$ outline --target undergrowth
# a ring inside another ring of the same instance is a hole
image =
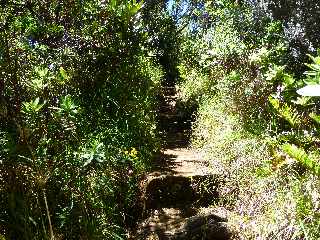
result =
[[[156,132],[156,119],[157,97],[164,72],[157,59],[149,57],[154,48],[149,45],[150,36],[143,31],[148,24],[141,18],[142,3],[137,1],[114,0],[109,1],[8,1],[0,5],[0,197],[0,239],[126,239],[126,228],[134,223],[139,215],[137,189],[142,174],[150,167],[153,154],[159,150],[159,143]]]
[[[319,145],[318,122],[319,103],[317,98],[299,96],[296,91],[306,84],[317,84],[319,80],[319,57],[311,57],[311,64],[307,64],[310,70],[306,72],[304,76],[300,73],[290,72],[286,65],[290,60],[287,41],[284,35],[281,23],[268,17],[256,16],[250,5],[240,5],[226,1],[222,4],[206,4],[209,15],[225,21],[215,21],[204,34],[186,36],[185,46],[187,53],[180,65],[181,78],[179,86],[182,100],[198,107],[197,118],[193,126],[193,145],[204,153],[214,172],[222,173],[226,181],[220,188],[220,193],[223,197],[220,204],[231,210],[230,223],[237,231],[236,239],[320,239],[319,186]]]

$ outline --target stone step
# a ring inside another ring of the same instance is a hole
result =
[[[160,129],[177,129],[175,130],[180,131],[183,129],[190,129],[192,124],[192,120],[190,119],[188,119],[188,117],[181,114],[170,114],[161,113],[158,119]]]
[[[206,161],[196,152],[188,147],[189,140],[192,122],[192,113],[186,111],[181,103],[177,102],[178,95],[175,87],[169,87],[167,86],[162,88],[162,92],[159,96],[159,100],[161,104],[158,111],[158,125],[165,145],[153,167],[153,172],[148,174],[144,180],[140,182],[141,200],[141,210],[144,220],[140,222],[132,235],[129,239],[135,240],[230,240],[231,232],[226,224],[227,218],[213,212],[205,213],[199,211],[199,209],[208,208],[211,204],[215,204],[219,199],[219,195],[218,188],[223,182],[224,177],[218,174],[213,174]]]
[[[154,210],[150,215],[140,226],[140,228],[133,239],[140,240],[149,240],[153,239],[162,240],[214,240],[226,240],[230,239],[232,232],[228,226],[226,217],[214,212],[204,213],[198,213],[193,207],[185,206],[182,208],[163,208],[158,210]]]
[[[176,175],[161,175],[161,172],[155,172],[154,175],[150,174],[145,182],[144,191],[144,207],[145,211],[152,209],[169,208],[178,207],[182,205],[191,204],[195,206],[207,206],[212,203],[217,201],[219,199],[219,195],[217,189],[219,183],[218,182],[221,176],[209,175],[182,176]]]
[[[218,216],[211,214],[213,215],[197,216],[191,217],[187,219],[185,224],[174,234],[166,238],[169,240],[188,240],[192,239],[197,240],[228,240],[232,237],[232,232],[229,228],[226,222],[226,219],[222,219]]]
[[[176,88],[174,87],[163,87],[161,90],[161,93],[162,91],[163,95],[168,96],[174,96],[176,93]]]

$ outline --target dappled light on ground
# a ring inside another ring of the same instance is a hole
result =
[[[215,189],[218,183],[218,179],[198,152],[191,148],[189,144],[190,118],[183,113],[183,109],[177,109],[175,89],[168,89],[164,88],[164,100],[160,108],[160,120],[162,128],[164,146],[156,160],[152,171],[145,178],[143,186],[144,215],[144,219],[139,223],[132,239],[138,239],[145,240],[149,239],[170,240],[204,239],[213,240],[213,239],[222,240],[229,239],[231,233],[226,224],[227,219],[214,214],[214,208],[206,214],[201,214],[198,210],[202,207],[208,207],[219,199],[219,194]]]

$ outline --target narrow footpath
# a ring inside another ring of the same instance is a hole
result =
[[[141,240],[226,240],[231,238],[231,232],[228,228],[227,221],[227,214],[225,210],[211,207],[219,198],[217,187],[221,178],[218,173],[213,173],[208,164],[201,156],[201,154],[193,150],[189,145],[189,137],[191,133],[191,117],[179,108],[177,101],[177,94],[174,87],[163,87],[163,94],[161,102],[159,124],[162,131],[163,139],[163,149],[158,157],[152,172],[149,173],[141,184],[142,194],[141,198],[143,203],[143,219],[139,224],[133,235],[130,239]]]

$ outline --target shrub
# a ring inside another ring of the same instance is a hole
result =
[[[97,1],[61,1],[23,2],[11,1],[0,5],[1,18],[0,53],[1,82],[0,87],[0,160],[0,209],[0,234],[9,239],[67,239],[123,239],[125,235],[125,228],[132,220],[134,213],[131,209],[135,206],[137,182],[142,173],[149,167],[151,156],[159,147],[155,132],[156,128],[156,98],[163,73],[156,60],[149,57],[148,39],[143,30],[144,24],[138,13],[141,9],[142,4],[135,1],[121,1]]]
[[[291,63],[287,40],[283,31],[281,22],[258,14],[246,3],[239,4],[229,1],[209,2],[206,9],[212,21],[210,29],[196,39],[190,36],[188,40],[194,42],[194,50],[185,55],[180,67],[181,75],[180,85],[182,100],[191,101],[199,106],[196,121],[193,126],[193,145],[202,150],[212,167],[213,172],[223,173],[227,181],[219,188],[223,197],[221,204],[232,211],[230,221],[238,230],[237,239],[318,239],[319,218],[318,213],[318,162],[319,156],[318,143],[318,100],[300,96],[295,92],[306,83],[318,84],[318,57],[311,57],[312,63],[307,66],[311,68],[301,80],[301,71],[292,72],[292,66],[285,65]]]

